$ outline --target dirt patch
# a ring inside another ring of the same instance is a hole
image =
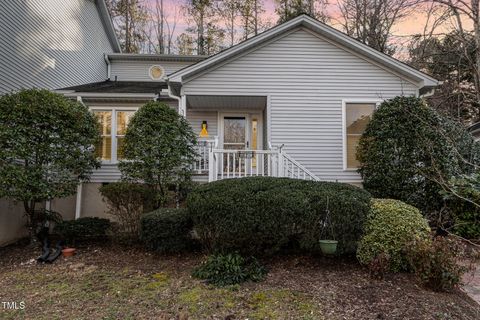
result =
[[[79,248],[77,256],[69,259],[61,258],[52,265],[37,264],[33,259],[40,254],[21,245],[0,249],[0,301],[25,302],[25,310],[6,310],[0,304],[0,319],[65,319],[65,317],[79,319],[279,319],[480,319],[480,307],[460,291],[449,293],[435,293],[419,287],[411,274],[390,275],[384,280],[372,280],[366,271],[353,261],[295,256],[281,257],[265,262],[269,272],[265,281],[224,288],[214,288],[190,277],[191,271],[204,257],[199,254],[193,254],[166,256],[149,253],[140,248],[128,249],[112,245],[104,244]]]

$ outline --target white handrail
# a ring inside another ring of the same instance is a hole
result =
[[[273,149],[270,144],[270,150],[251,150],[229,149],[218,149],[214,147],[218,145],[218,139],[214,143],[209,145],[208,160],[208,167],[209,181],[215,181],[221,179],[225,179],[252,176],[262,176],[285,177],[318,181],[320,179],[282,150],[283,145]]]
[[[306,180],[310,180],[319,181],[320,179],[314,174],[301,164],[299,163],[289,155],[283,152],[282,151],[283,159],[286,163],[286,166],[284,166],[284,176]],[[295,171],[296,169],[297,173],[295,175]],[[288,171],[289,169],[290,167],[290,171]]]

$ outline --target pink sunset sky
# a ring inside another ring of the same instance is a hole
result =
[[[402,43],[408,40],[408,36],[420,33],[422,33],[425,25],[427,8],[431,5],[427,3],[427,4],[413,9],[411,13],[393,28],[396,43]],[[181,9],[182,6],[185,2],[185,0],[164,0],[165,11],[167,15],[167,20],[172,24],[176,15],[176,23],[175,36],[185,31],[188,26],[188,21]],[[341,28],[338,22],[339,15],[338,2],[339,0],[332,0],[327,8],[328,13],[331,18],[329,24],[340,29]],[[277,16],[275,14],[275,5],[274,0],[263,0],[265,11],[262,18],[269,20],[274,25],[277,20]],[[442,27],[437,29],[435,33],[441,33],[448,29],[451,29],[453,21],[447,21]],[[144,0],[151,9],[154,13],[156,0]],[[464,26],[468,28],[468,23]]]

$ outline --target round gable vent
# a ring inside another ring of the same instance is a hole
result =
[[[152,80],[161,80],[165,74],[164,68],[158,65],[154,65],[149,68],[149,75]]]

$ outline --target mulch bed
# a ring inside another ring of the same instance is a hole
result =
[[[200,254],[159,255],[144,251],[141,247],[127,248],[107,243],[80,247],[76,256],[67,259],[61,258],[51,265],[37,264],[34,260],[41,252],[25,245],[16,245],[0,249],[0,318],[13,319],[120,319],[336,319],[480,319],[480,306],[459,290],[449,293],[438,293],[421,288],[412,274],[387,275],[384,280],[374,280],[355,260],[298,256],[282,256],[265,262],[269,272],[265,281],[226,288],[215,288],[190,277],[192,269],[205,258]],[[26,307],[22,310],[4,310],[1,301],[24,301]]]

